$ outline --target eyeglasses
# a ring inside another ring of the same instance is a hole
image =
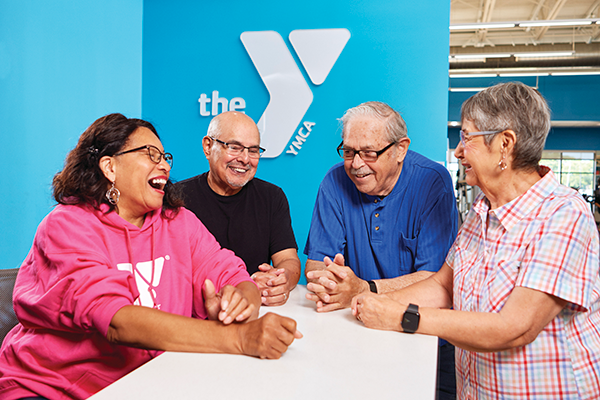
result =
[[[353,160],[356,154],[358,154],[362,160],[370,162],[375,161],[379,158],[378,157],[398,142],[393,142],[388,145],[382,149],[378,151],[372,150],[356,150],[342,147],[343,145],[343,140],[337,148],[337,151],[340,157],[341,157],[345,160]]]
[[[228,143],[220,140],[213,137],[207,136],[211,139],[227,147],[227,151],[229,155],[236,156],[241,155],[246,148],[248,151],[248,156],[255,159],[260,158],[265,149],[259,146],[253,146],[247,147],[242,145],[238,143]]]
[[[138,151],[144,149],[146,149],[149,157],[151,161],[157,164],[161,162],[163,158],[167,164],[172,168],[173,164],[173,157],[171,153],[163,153],[156,147],[152,145],[145,145],[133,149],[124,151],[114,154],[114,156],[117,156],[129,153]]]
[[[460,130],[460,141],[463,146],[463,148],[470,139],[468,138],[471,136],[491,135],[503,132],[503,130],[493,131],[489,131],[471,132],[467,133],[462,130]],[[466,142],[465,138],[467,138]]]

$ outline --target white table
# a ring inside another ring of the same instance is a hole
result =
[[[435,399],[435,391],[437,356],[437,337],[367,329],[353,317],[349,309],[322,314],[315,312],[315,304],[305,299],[306,286],[297,286],[286,305],[279,307],[262,307],[261,314],[272,311],[295,319],[304,338],[295,341],[279,360],[262,360],[247,356],[166,352],[94,395],[92,400],[139,399],[197,399],[204,398],[227,399],[405,399]]]

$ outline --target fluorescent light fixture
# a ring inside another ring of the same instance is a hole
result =
[[[483,90],[487,88],[483,87],[461,87],[463,88],[450,87],[449,90],[451,92],[478,92]]]
[[[470,74],[454,74],[450,73],[449,76],[451,78],[490,78],[495,77],[498,75],[495,73],[491,73],[485,74],[487,73],[478,74],[474,73]]]
[[[478,54],[456,54],[450,55],[450,58],[455,59],[476,59],[497,58],[507,58],[511,56],[511,54],[509,53],[480,53]]]
[[[510,73],[501,73],[497,76],[504,77],[518,77],[537,76],[548,76],[551,74],[547,72],[512,72]]]
[[[600,25],[600,20],[596,18],[591,19],[579,19],[557,20],[544,20],[522,21],[513,21],[515,22],[508,21],[498,22],[476,23],[453,24],[449,26],[450,31],[461,30],[472,31],[486,29],[507,29],[518,27],[518,28],[537,27],[569,26],[582,26],[594,24]]]
[[[575,55],[573,51],[557,51],[555,52],[542,52],[520,53],[516,53],[513,55],[517,58],[537,58],[560,57],[567,57]]]
[[[575,71],[571,72],[552,72],[551,75],[554,76],[568,76],[587,75],[600,75],[600,71]]]
[[[491,29],[495,29],[514,28],[517,24],[513,22],[499,22],[497,23],[482,23],[460,24],[450,25],[450,30],[470,30]]]
[[[518,25],[520,27],[542,27],[565,26],[574,26],[591,25],[595,20],[583,19],[573,19],[571,20],[547,20],[531,21],[527,21],[519,22]]]

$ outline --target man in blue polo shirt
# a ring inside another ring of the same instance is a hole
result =
[[[315,302],[319,313],[349,307],[353,296],[368,290],[378,293],[393,291],[427,278],[440,269],[457,234],[458,214],[450,173],[441,165],[408,149],[410,142],[404,120],[395,110],[382,102],[367,102],[347,111],[343,117],[342,142],[337,150],[344,161],[334,166],[328,171],[319,188],[305,250],[308,257],[305,268],[309,292],[306,297]],[[454,348],[446,342],[440,349],[440,368],[443,372],[438,378],[438,398],[453,398],[454,386]]]

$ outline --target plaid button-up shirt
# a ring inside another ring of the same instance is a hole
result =
[[[445,261],[454,271],[454,309],[477,312],[499,312],[516,286],[542,291],[567,301],[567,306],[542,330],[534,341],[528,345],[501,352],[479,353],[456,348],[457,397],[463,399],[600,399],[600,289],[598,232],[588,204],[573,190],[559,184],[554,175],[547,167],[541,167],[542,178],[524,194],[495,210],[490,210],[488,201],[482,193],[476,200]]]

